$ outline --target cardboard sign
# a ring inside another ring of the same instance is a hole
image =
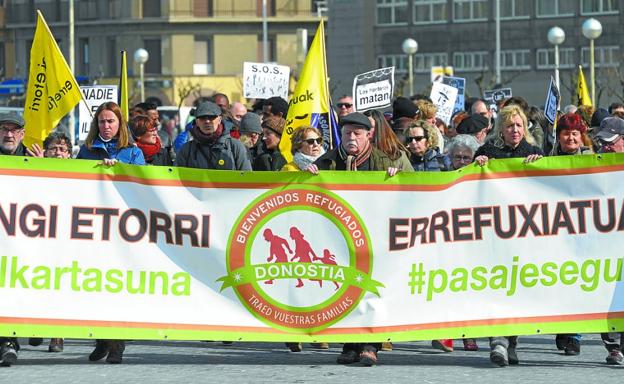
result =
[[[432,88],[430,97],[433,102],[438,108],[436,116],[442,120],[448,125],[452,116],[455,105],[458,92],[457,88],[438,82],[434,82]]]
[[[83,142],[86,138],[90,128],[91,123],[93,119],[93,115],[99,106],[103,103],[111,101],[118,103],[118,87],[115,85],[101,85],[99,86],[81,86],[80,88],[85,101],[84,103],[79,103],[79,140]]]
[[[485,91],[484,94],[484,99],[489,102],[494,104],[504,100],[512,97],[512,89],[510,88],[501,88],[503,89],[489,90]]]
[[[454,73],[453,67],[451,66],[432,66],[431,69],[431,82],[433,83],[438,82],[442,82],[444,77],[452,77]]]
[[[442,83],[453,87],[458,89],[457,99],[456,100],[454,109],[453,114],[457,113],[456,112],[464,110],[465,98],[465,78],[457,77],[444,76]]]
[[[545,116],[551,124],[554,124],[557,117],[557,113],[560,101],[560,93],[558,89],[552,76],[550,77],[550,83],[546,100],[545,104],[544,111]]]
[[[282,97],[283,99],[288,100],[289,83],[290,75],[290,67],[276,64],[247,62],[244,62],[243,77],[243,90],[245,98],[262,98],[264,99],[276,96]]]
[[[354,103],[355,111],[363,111],[375,108],[383,108],[391,105],[394,85],[394,67],[388,67],[356,75],[354,79],[353,87]]]

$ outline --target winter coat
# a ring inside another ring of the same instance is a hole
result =
[[[453,168],[450,160],[447,156],[440,153],[435,149],[429,148],[422,157],[412,154],[410,158],[411,165],[415,171],[447,171]]]
[[[90,149],[84,143],[80,148],[79,152],[75,159],[98,160],[102,160],[106,158],[115,159],[122,163],[138,165],[146,165],[142,151],[137,147],[132,145],[124,148],[118,149],[117,146],[117,139],[113,139],[108,142],[104,142],[97,136]]]
[[[502,148],[496,146],[490,141],[487,142],[476,151],[474,158],[482,155],[486,156],[490,159],[520,158],[524,158],[530,155],[544,155],[542,149],[536,146],[530,144],[524,139],[523,139],[515,149],[505,144]]]
[[[176,166],[183,167],[205,169],[236,170],[251,170],[251,167],[245,146],[238,140],[231,138],[229,134],[224,133],[215,143],[206,143],[202,144],[195,140],[189,141],[182,146],[176,157]]]

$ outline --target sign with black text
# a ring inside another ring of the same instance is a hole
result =
[[[290,75],[290,67],[276,64],[264,63],[244,62],[243,77],[243,90],[245,98],[268,98],[276,96],[282,97],[283,99],[288,100],[289,83]]]
[[[80,88],[85,102],[79,104],[79,140],[84,141],[88,134],[93,117],[93,115],[99,106],[104,103],[110,101],[118,103],[118,94],[116,85],[101,85],[97,86],[81,86]]]
[[[394,67],[387,67],[357,75],[354,79],[353,87],[354,107],[356,111],[363,111],[376,108],[383,108],[391,105],[394,85]]]

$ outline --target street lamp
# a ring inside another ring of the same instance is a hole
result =
[[[594,44],[594,40],[601,36],[602,30],[602,26],[600,22],[593,18],[591,18],[582,23],[582,32],[584,36],[590,40],[590,67],[591,89],[592,95],[591,93],[592,102],[596,105],[595,92],[595,73]]]
[[[550,43],[554,45],[555,75],[555,81],[557,89],[560,89],[559,68],[560,64],[559,59],[559,51],[558,46],[564,42],[565,38],[565,33],[560,27],[556,26],[550,29],[547,36]]]
[[[140,90],[141,102],[145,101],[144,75],[144,64],[149,60],[149,54],[144,48],[140,48],[135,51],[134,56],[134,61],[139,64],[140,72]]]
[[[405,54],[408,55],[408,67],[409,75],[408,73],[409,89],[409,97],[414,93],[413,90],[413,55],[417,52],[418,48],[418,44],[413,38],[408,38],[403,41],[402,45],[402,49]]]

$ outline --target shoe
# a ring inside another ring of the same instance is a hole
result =
[[[509,364],[507,349],[501,345],[497,345],[491,350],[490,354],[490,358],[491,362],[501,367],[508,366]]]
[[[556,346],[558,350],[564,350],[566,345],[568,341],[568,336],[566,335],[561,335],[557,334],[555,340]]]
[[[377,355],[375,351],[371,349],[365,347],[365,348],[359,355],[359,359],[360,363],[364,366],[368,366],[369,367],[377,364]]]
[[[322,349],[324,350],[329,349],[329,344],[325,342],[320,342],[322,343],[311,343],[311,346],[316,349]]]
[[[125,341],[109,341],[108,355],[105,361],[110,364],[122,364],[122,356],[125,349]]]
[[[28,344],[31,346],[36,346],[34,347],[41,345],[43,342],[43,338],[29,338],[28,340]]]
[[[17,352],[15,344],[12,342],[4,342],[0,347],[0,366],[8,367],[17,362]]]
[[[286,343],[286,345],[290,350],[292,352],[301,352],[302,350],[302,344],[300,343],[288,342],[290,343]]]
[[[609,354],[606,359],[607,364],[614,365],[622,365],[623,361],[624,361],[624,357],[621,351],[617,350],[611,350]]]
[[[63,346],[64,340],[61,338],[51,338],[48,350],[50,352],[63,352],[64,347]]]
[[[433,348],[441,350],[445,352],[452,352],[453,350],[453,340],[451,339],[441,339],[439,340],[433,340],[432,342],[432,346]]]
[[[360,356],[353,350],[349,350],[345,352],[344,351],[338,356],[336,360],[338,364],[352,364],[357,362],[360,360]]]
[[[465,351],[478,351],[478,346],[475,339],[464,339],[463,342]]]
[[[384,351],[391,351],[393,350],[393,346],[392,342],[383,342],[382,345],[381,350]]]
[[[230,346],[234,344],[233,343],[232,341],[222,341],[222,345]]]
[[[508,361],[510,365],[517,365],[519,364],[519,360],[517,356],[516,349],[516,345],[510,345],[507,349]]]
[[[579,340],[572,338],[568,338],[568,342],[565,347],[564,351],[565,355],[574,356],[579,355],[580,353],[580,349],[581,345]]]
[[[107,356],[108,352],[108,345],[109,343],[105,340],[96,340],[96,343],[95,348],[92,352],[88,357],[90,361],[97,361]]]

